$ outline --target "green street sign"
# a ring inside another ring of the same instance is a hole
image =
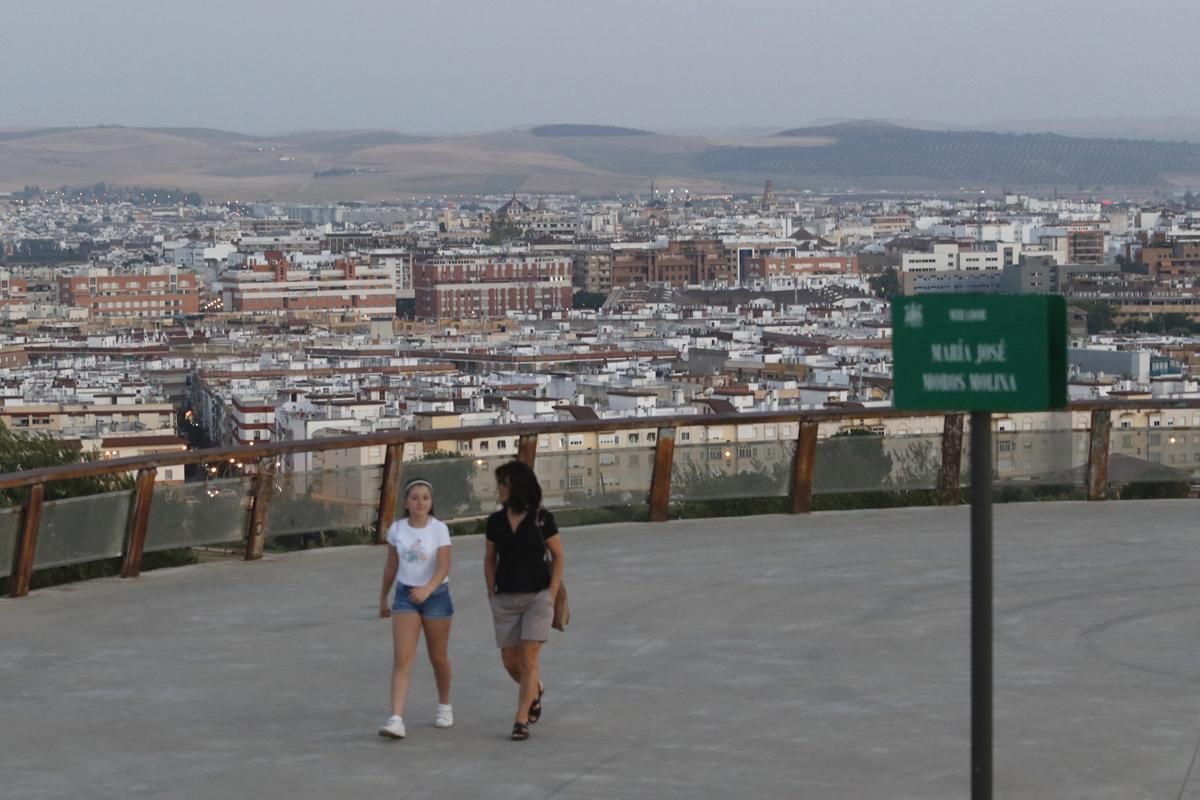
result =
[[[1067,402],[1067,362],[1066,303],[1062,296],[1046,295],[945,294],[896,298],[893,303],[894,407],[904,410],[1033,411],[1063,408]]]

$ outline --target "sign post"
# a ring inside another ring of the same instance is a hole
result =
[[[905,410],[970,411],[971,567],[971,800],[991,800],[993,780],[993,616],[992,411],[1046,411],[1066,406],[1066,304],[1062,296],[956,295],[925,295],[893,300],[894,407]]]

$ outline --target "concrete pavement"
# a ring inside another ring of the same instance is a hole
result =
[[[482,585],[480,537],[456,538],[452,587],[458,611],[451,640],[456,728],[432,728],[435,699],[427,660],[416,663],[404,742],[383,741],[374,731],[388,714],[389,624],[374,618],[383,550],[366,546],[272,556],[260,563],[222,562],[37,591],[25,600],[0,600],[0,796],[7,798],[514,798],[963,798],[969,795],[969,625],[967,508],[903,509],[592,527],[565,532],[574,623],[547,646],[545,717],[525,744],[507,741],[516,691],[500,668]],[[1011,504],[996,507],[996,797],[1102,800],[1200,798],[1200,767],[1194,766],[1200,726],[1200,504],[1183,501]]]

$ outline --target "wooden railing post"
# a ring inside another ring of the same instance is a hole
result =
[[[664,522],[668,517],[676,428],[659,428],[657,432],[651,485],[649,495],[649,513],[651,522]]]
[[[250,511],[248,517],[245,556],[245,560],[256,560],[261,558],[265,547],[267,518],[272,494],[275,471],[275,460],[273,457],[258,460]]]
[[[1096,409],[1091,412],[1089,439],[1087,481],[1087,500],[1106,500],[1108,495],[1109,460],[1111,431],[1111,415],[1108,409]]]
[[[964,414],[946,414],[944,418],[944,426],[941,444],[941,459],[937,491],[939,505],[958,505],[961,501],[961,467],[964,424]]]
[[[538,447],[538,435],[527,434],[520,436],[517,456],[517,460],[527,465],[531,468],[535,467],[537,449]]]
[[[791,493],[792,504],[791,512],[795,514],[811,512],[815,469],[815,459],[818,434],[818,423],[810,420],[802,420],[799,425],[799,430],[792,467],[792,478]]]
[[[130,512],[124,550],[124,555],[121,573],[121,578],[133,578],[139,576],[146,541],[148,524],[156,477],[156,469],[152,467],[140,470],[137,475],[135,491]]]
[[[17,541],[10,578],[9,593],[12,598],[24,597],[29,593],[35,558],[44,491],[44,484],[35,484],[31,488],[23,510],[20,537]]]
[[[382,477],[376,524],[376,544],[382,544],[386,541],[387,531],[395,518],[401,488],[400,481],[403,469],[403,445],[399,444],[387,445]]]

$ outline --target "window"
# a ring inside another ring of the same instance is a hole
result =
[[[639,443],[640,439],[640,435],[637,433],[631,433],[628,437],[628,444],[635,444]]]
[[[680,441],[690,441],[690,431],[684,431],[680,433]]]
[[[998,452],[1013,452],[1015,449],[1015,442],[1011,440],[998,442]]]
[[[737,448],[737,457],[741,459],[753,458],[754,454],[752,447],[743,445]]]
[[[489,442],[485,441],[480,441],[479,446],[479,451],[486,452],[490,449]]]
[[[503,439],[499,439],[497,442],[497,450],[505,450],[507,447],[507,440]]]

